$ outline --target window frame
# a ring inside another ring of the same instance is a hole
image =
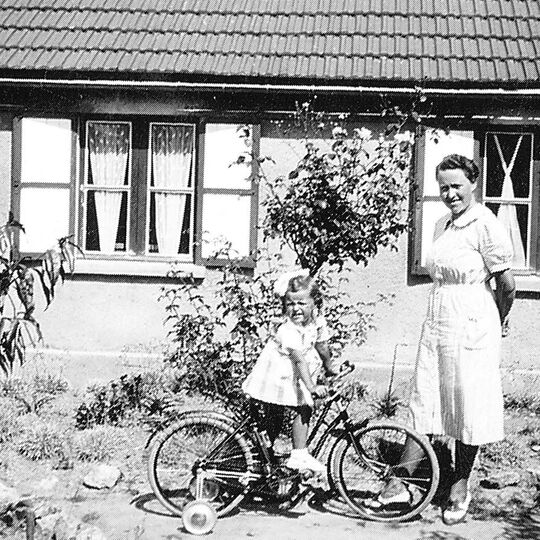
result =
[[[146,199],[144,257],[150,259],[170,258],[170,256],[157,253],[151,253],[149,249],[150,243],[150,227],[151,193],[168,191],[175,193],[183,193],[191,195],[190,214],[189,251],[187,254],[178,254],[174,260],[181,262],[194,262],[195,258],[195,243],[197,236],[195,214],[197,195],[198,170],[197,172],[198,149],[197,138],[198,136],[196,123],[165,121],[157,121],[149,120],[148,125],[148,144],[146,190]],[[194,140],[193,148],[194,156],[193,161],[192,184],[191,188],[177,189],[172,189],[156,188],[151,186],[151,181],[152,133],[152,125],[188,126],[192,127]]]
[[[118,119],[91,119],[84,119],[84,131],[81,137],[81,155],[82,161],[81,166],[80,191],[80,205],[79,210],[80,220],[78,244],[86,257],[93,258],[97,258],[112,259],[117,257],[122,258],[129,254],[134,241],[132,237],[133,224],[132,211],[135,204],[133,200],[133,190],[136,189],[134,179],[134,146],[133,142],[134,138],[133,122],[128,120]],[[112,188],[103,186],[96,188],[96,184],[88,184],[87,180],[89,177],[89,161],[90,157],[88,141],[89,133],[88,127],[90,123],[103,124],[108,123],[127,124],[129,127],[129,151],[127,164],[128,172],[128,182],[127,187],[123,185],[117,188]],[[100,191],[127,192],[126,240],[126,247],[124,252],[104,253],[100,251],[88,250],[86,247],[87,199],[89,191]]]
[[[259,192],[257,179],[259,170],[259,164],[256,158],[251,160],[251,182],[249,188],[204,188],[204,156],[206,136],[206,124],[252,125],[252,155],[259,157],[260,150],[261,127],[259,123],[251,123],[249,119],[241,118],[206,117],[200,120],[197,159],[198,167],[199,195],[196,199],[197,232],[197,241],[195,245],[195,263],[210,267],[218,267],[226,265],[229,261],[225,258],[215,257],[207,258],[202,255],[203,201],[205,194],[242,195],[249,195],[251,199],[249,224],[250,230],[249,246],[250,254],[254,254],[257,248],[258,224]],[[256,262],[251,255],[238,260],[239,266],[250,269],[255,268]]]
[[[78,142],[79,122],[78,118],[72,115],[44,114],[29,111],[28,114],[18,115],[13,118],[12,131],[12,159],[11,192],[11,209],[16,220],[21,221],[21,197],[23,188],[55,189],[68,187],[69,191],[68,228],[65,235],[75,236],[78,217],[77,190],[78,186],[76,181],[79,176],[79,146]],[[71,121],[71,143],[70,176],[69,184],[58,182],[51,183],[39,182],[22,182],[22,143],[22,125],[24,119],[46,119]],[[13,248],[16,258],[24,257],[33,260],[40,258],[44,252],[30,251],[20,251],[20,239],[21,231],[15,228],[13,239]]]
[[[532,134],[531,165],[531,204],[530,229],[528,233],[530,238],[528,258],[529,262],[529,268],[517,268],[512,270],[516,276],[533,277],[540,276],[540,126],[533,124],[501,123],[495,122],[481,123],[468,121],[446,126],[451,131],[472,131],[474,138],[474,159],[480,170],[477,195],[479,202],[486,203],[484,195],[485,191],[485,179],[487,163],[486,141],[489,133]],[[424,204],[425,200],[436,200],[436,196],[425,196],[424,191],[425,133],[422,128],[418,128],[416,134],[413,164],[413,180],[410,193],[410,207],[413,214],[411,221],[413,225],[409,239],[409,255],[408,272],[409,276],[428,277],[427,269],[421,265],[422,235]],[[443,129],[438,125],[430,123],[423,127],[427,129]],[[518,282],[518,288],[528,289],[532,286],[526,283],[521,287]],[[540,283],[531,287],[535,290],[540,289]]]

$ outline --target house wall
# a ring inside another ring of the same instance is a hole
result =
[[[158,301],[161,289],[167,282],[158,278],[123,278],[112,276],[75,276],[57,288],[55,300],[48,309],[38,315],[48,347],[69,352],[67,358],[83,357],[87,360],[83,377],[88,378],[115,371],[108,371],[115,358],[125,358],[127,354],[139,355],[141,363],[161,352],[161,343],[166,339],[166,330],[163,325],[164,307]],[[395,354],[399,364],[409,366],[413,363],[429,287],[428,283],[408,284],[407,236],[403,235],[399,242],[398,251],[384,250],[366,267],[352,269],[349,286],[352,299],[373,302],[375,330],[369,333],[366,343],[358,349],[347,351],[346,356],[351,359],[389,366]],[[128,96],[118,92],[112,97],[96,93],[88,96],[68,95],[56,101],[62,103],[64,114],[80,112],[136,114],[176,114],[181,110],[209,107],[212,97],[184,102],[175,93],[165,96]],[[532,294],[518,298],[512,314],[512,333],[504,342],[504,365],[523,368],[536,366],[536,351],[540,349],[540,333],[538,329],[540,318],[540,298]],[[262,128],[261,155],[271,155],[277,164],[268,168],[268,175],[286,174],[302,154],[301,144],[293,137],[280,135],[272,122],[264,122]],[[12,113],[0,114],[0,220],[5,221],[9,209],[10,197],[12,139],[11,135]],[[53,107],[41,93],[26,97],[39,110]],[[216,270],[208,270],[203,285],[217,279]],[[238,104],[221,97],[223,106],[237,109]],[[387,296],[388,301],[379,301],[379,294]]]

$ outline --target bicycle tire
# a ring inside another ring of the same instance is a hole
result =
[[[350,432],[344,432],[334,445],[331,454],[333,479],[339,493],[350,508],[364,518],[376,521],[396,522],[408,520],[422,512],[431,501],[437,489],[439,478],[439,466],[434,450],[426,437],[405,426],[390,422],[374,422]],[[373,503],[387,481],[395,476],[408,487],[412,498],[411,502],[377,507]],[[416,446],[415,453],[408,462],[416,464],[415,472],[397,476],[395,471],[404,464],[401,457],[407,440],[413,441]]]
[[[194,471],[197,464],[204,463],[203,467],[210,473],[210,479],[203,480],[203,498],[213,506],[218,517],[226,514],[239,504],[248,490],[249,476],[253,469],[253,458],[248,439],[241,433],[234,433],[235,426],[216,417],[192,414],[188,415],[168,426],[154,437],[150,445],[147,463],[147,469],[150,486],[159,502],[173,514],[181,516],[184,505],[196,498],[194,483],[195,479]]]

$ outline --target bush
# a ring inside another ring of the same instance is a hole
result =
[[[75,434],[74,443],[74,457],[82,461],[103,461],[113,457],[117,447],[121,443],[125,444],[125,440],[118,431],[117,429],[109,426],[99,426]]]
[[[16,441],[16,450],[23,456],[34,461],[46,459],[65,459],[69,454],[70,437],[66,435],[66,430],[51,423],[42,422],[36,418],[30,423],[28,423],[23,429],[21,434]]]
[[[0,445],[9,441],[20,431],[20,426],[18,418],[20,413],[19,408],[9,399],[0,399]]]
[[[39,414],[44,406],[49,403],[57,396],[66,392],[69,386],[66,380],[62,377],[58,375],[50,373],[35,373],[29,378],[8,378],[0,383],[0,396],[10,398],[16,401],[22,406],[25,413],[30,413]]]
[[[120,425],[136,414],[143,416],[158,416],[166,413],[166,411],[174,402],[178,401],[173,392],[174,380],[170,373],[162,372],[146,372],[142,374],[123,375],[118,379],[103,385],[95,385],[88,388],[86,400],[81,403],[75,413],[75,424],[77,429],[86,429],[101,425]]]

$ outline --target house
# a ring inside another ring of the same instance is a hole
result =
[[[429,134],[416,137],[413,173],[417,188],[411,195],[415,227],[402,238],[399,253],[382,253],[365,269],[357,269],[350,289],[356,296],[368,298],[376,292],[395,294],[392,304],[381,305],[377,312],[378,330],[359,354],[370,361],[387,363],[396,350],[406,363],[413,359],[427,293],[422,266],[435,219],[442,214],[433,173],[435,164],[447,153],[460,152],[475,158],[482,168],[481,197],[504,221],[513,239],[520,297],[512,314],[512,335],[505,342],[505,363],[533,366],[540,339],[540,239],[539,170],[540,148],[540,4],[534,0],[170,0],[0,0],[0,219],[3,223],[11,208],[27,230],[17,241],[21,254],[40,254],[58,235],[73,234],[86,255],[77,262],[76,273],[58,293],[56,301],[41,318],[50,347],[93,358],[114,356],[120,350],[153,350],[145,345],[163,337],[163,309],[156,300],[171,260],[204,284],[214,273],[200,236],[225,237],[245,256],[261,242],[257,226],[260,204],[257,184],[245,183],[251,166],[229,167],[243,147],[237,125],[250,125],[253,151],[276,158],[275,175],[293,168],[297,143],[276,132],[274,120],[288,115],[300,103],[315,99],[319,110],[355,113],[367,127],[380,128],[385,123],[380,114],[381,95],[400,103],[411,98],[420,87],[432,106],[422,122],[430,128],[446,128],[437,145]]]

